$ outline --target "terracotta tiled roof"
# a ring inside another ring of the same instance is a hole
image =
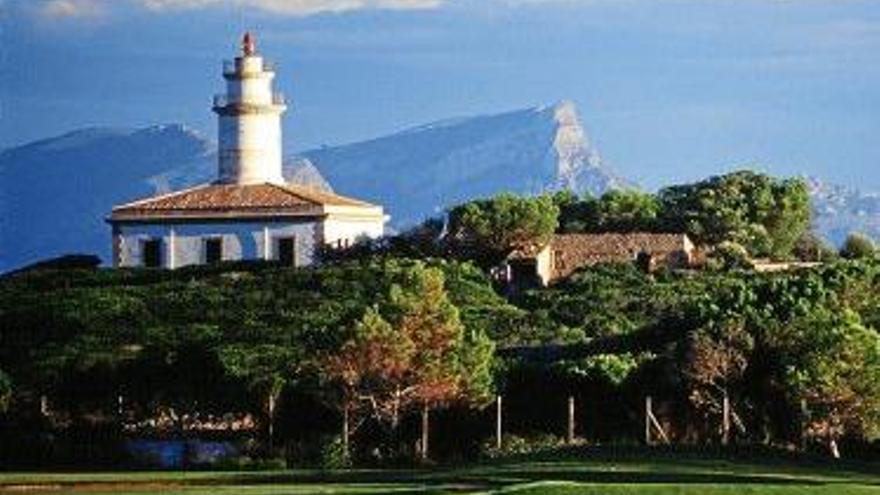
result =
[[[685,234],[633,232],[635,233],[569,234],[555,235],[550,243],[552,270],[551,279],[564,278],[580,267],[602,263],[613,262],[618,263],[632,262],[642,253],[650,255],[650,263],[671,266],[683,266],[688,264],[694,246]]]
[[[594,254],[638,253],[639,251],[652,252],[683,250],[689,242],[685,234],[633,232],[629,233],[570,234],[558,234],[554,236],[551,242],[552,249],[568,253],[581,252],[588,252]]]
[[[539,255],[540,252],[544,250],[547,245],[546,243],[544,244],[531,244],[519,247],[513,250],[508,254],[507,259],[511,260],[528,259],[534,258]]]
[[[378,209],[375,205],[335,194],[297,185],[264,183],[251,185],[219,184],[207,184],[184,190],[141,200],[114,207],[110,220],[123,219],[154,218],[168,216],[193,217],[210,216],[261,215],[272,215],[322,213],[326,207],[348,207]]]

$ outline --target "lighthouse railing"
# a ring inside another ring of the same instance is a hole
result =
[[[239,73],[241,64],[238,60],[227,60],[223,60],[223,76],[231,76]],[[273,62],[264,59],[261,65],[262,72],[276,72],[277,65]]]
[[[213,108],[222,108],[228,106],[229,104],[242,103],[242,102],[235,98],[233,98],[226,94],[221,93],[213,95]],[[286,105],[286,98],[284,94],[280,92],[272,92],[271,104],[276,105]],[[254,104],[254,102],[250,102],[250,104]]]

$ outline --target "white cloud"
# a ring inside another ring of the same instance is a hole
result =
[[[103,6],[98,0],[46,0],[41,3],[37,12],[42,17],[51,19],[74,18],[93,18],[101,16],[105,13]]]
[[[405,10],[436,8],[447,0],[23,0],[19,3],[13,0],[16,11],[50,20],[99,18],[129,5],[155,12],[167,12],[228,7],[236,7],[282,15],[303,16],[326,12],[341,12],[370,9]],[[6,6],[6,0],[0,0],[0,6]]]
[[[444,0],[134,0],[153,11],[185,10],[232,5],[285,15],[302,16],[325,12],[341,12],[362,9],[392,9],[396,10],[411,9],[424,9],[438,7]]]

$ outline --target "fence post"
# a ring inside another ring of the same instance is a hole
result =
[[[806,426],[808,419],[808,413],[809,413],[806,400],[801,398],[800,405],[800,426],[799,430],[800,449],[802,452],[806,450],[807,444],[807,438],[805,432]]]
[[[500,451],[502,447],[502,397],[499,393],[496,398],[496,448]]]
[[[349,422],[350,418],[349,407],[348,403],[346,402],[343,408],[342,431],[342,442],[343,454],[346,462],[348,461],[350,453],[350,427]]]
[[[669,445],[670,441],[657,418],[653,415],[652,406],[652,400],[651,396],[646,396],[645,413],[645,438],[647,446],[652,444],[651,431],[652,425],[656,430],[660,438],[665,444]]]
[[[730,405],[729,398],[725,392],[723,399],[723,406],[722,429],[722,445],[727,446],[729,442],[730,420]]]
[[[429,410],[427,402],[423,404],[421,419],[421,458],[423,461],[427,460],[429,450]]]
[[[569,396],[568,401],[568,414],[567,437],[567,444],[574,444],[575,432],[575,400],[573,396]]]

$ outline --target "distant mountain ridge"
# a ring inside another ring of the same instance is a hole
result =
[[[444,120],[363,142],[313,150],[285,159],[286,180],[338,192],[382,204],[390,215],[393,228],[415,223],[458,202],[503,191],[533,193],[564,188],[599,194],[610,188],[629,184],[605,168],[595,147],[589,141],[572,102],[490,115]],[[107,263],[110,255],[110,231],[104,220],[113,205],[213,180],[216,175],[215,143],[188,127],[174,124],[137,129],[90,128],[8,149],[0,154],[0,271],[52,256],[75,252],[97,253]]]
[[[813,205],[814,219],[814,228],[835,245],[841,245],[849,233],[856,232],[867,234],[880,242],[880,193],[865,192],[849,187],[826,183],[816,178],[808,178],[807,180]]]
[[[151,194],[155,191],[147,179],[168,169],[169,163],[184,167],[203,162],[209,154],[209,143],[194,131],[178,124],[134,130],[101,128],[84,129],[10,149],[0,153],[0,259],[0,271],[52,256],[73,252],[98,253],[105,261],[109,260],[109,227],[104,221],[112,205]]]
[[[114,205],[212,180],[216,175],[215,144],[199,133],[181,124],[151,126],[144,129],[88,128],[6,150],[0,153],[0,272],[41,259],[73,252],[98,254],[106,263],[110,258],[110,230],[104,220]],[[294,158],[286,163],[285,174],[298,182],[321,187],[329,187],[314,167],[305,160]]]
[[[588,137],[572,102],[489,115],[442,120],[362,142],[312,150],[284,159],[286,180],[336,192],[382,204],[391,216],[391,228],[401,228],[442,212],[448,205],[505,191],[527,194],[563,189],[599,195],[610,189],[634,186],[607,168]],[[0,151],[0,272],[45,258],[73,252],[98,254],[106,263],[110,258],[110,229],[104,221],[113,205],[214,180],[216,173],[215,143],[187,126],[173,124],[137,129],[90,128]],[[837,243],[850,231],[859,230],[880,238],[880,197],[810,180],[817,231]]]
[[[336,190],[383,204],[392,216],[392,223],[398,226],[411,224],[442,212],[444,208],[472,198],[486,196],[505,191],[528,194],[561,189],[600,194],[609,189],[628,186],[627,182],[604,166],[598,152],[586,135],[574,104],[569,101],[555,105],[531,108],[493,115],[445,120],[412,128],[391,135],[351,144],[308,151],[302,154],[314,163]]]

